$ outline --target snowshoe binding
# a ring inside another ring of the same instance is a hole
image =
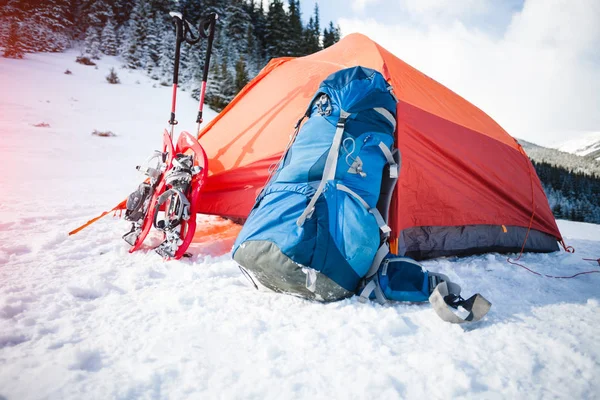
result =
[[[145,182],[141,183],[135,191],[129,195],[126,205],[125,219],[132,222],[131,229],[122,237],[126,242],[133,247],[128,251],[133,252],[140,248],[144,240],[148,234],[152,225],[152,217],[157,207],[157,201],[159,196],[164,190],[166,184],[165,179],[165,171],[171,166],[174,150],[172,142],[166,129],[163,135],[163,151],[155,151],[144,167],[138,165],[137,169],[142,172],[147,176]]]
[[[148,160],[145,167],[137,166],[138,171],[144,173],[147,177],[146,181],[141,183],[135,191],[129,195],[126,204],[125,219],[132,222],[130,231],[123,235],[123,239],[132,246],[135,246],[136,242],[141,234],[143,222],[148,212],[152,196],[164,170],[165,166],[166,154],[156,150],[153,155]],[[155,166],[149,166],[154,162]]]
[[[154,227],[165,233],[165,240],[155,249],[157,253],[166,258],[171,258],[175,257],[180,246],[184,243],[183,239],[186,233],[187,222],[190,218],[190,203],[189,198],[192,180],[195,175],[202,171],[202,167],[194,166],[194,155],[189,155],[177,154],[172,161],[173,168],[167,172],[165,176],[165,181],[168,188],[158,199],[157,206],[154,213],[153,220]],[[163,219],[159,218],[159,210],[164,204],[164,214]]]

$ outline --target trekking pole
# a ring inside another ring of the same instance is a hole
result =
[[[177,12],[171,12],[169,13],[173,18],[176,29],[176,44],[174,66],[172,88],[172,102],[169,122],[168,122],[171,127],[169,134],[172,141],[173,138],[174,130],[174,126],[178,123],[175,118],[176,105],[176,101],[178,81],[180,58],[181,43],[184,41],[183,22],[183,17],[181,13]]]
[[[216,22],[219,16],[215,13],[211,13],[201,22],[199,35],[208,40],[202,80],[200,94],[199,105],[196,123],[197,123],[196,136],[198,138],[200,131],[200,127],[203,120],[203,109],[208,77],[210,60],[211,56]]]

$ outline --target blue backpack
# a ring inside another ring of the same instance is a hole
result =
[[[391,193],[384,199],[380,198],[383,174],[394,184],[398,174],[398,164],[394,156],[394,133],[396,125],[396,99],[391,92],[391,87],[379,72],[363,67],[355,67],[336,72],[323,81],[310,103],[305,115],[308,119],[299,130],[300,120],[290,147],[286,150],[275,172],[260,194],[234,245],[233,259],[264,285],[272,290],[323,301],[330,301],[352,296],[370,270],[377,270],[381,261],[375,257],[378,251],[387,253],[386,238],[390,231],[386,221]],[[377,205],[380,199],[385,203],[378,211]]]

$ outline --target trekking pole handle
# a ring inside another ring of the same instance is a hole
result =
[[[176,44],[174,65],[173,78],[173,83],[172,81],[173,88],[171,112],[169,122],[168,122],[171,126],[171,138],[173,133],[173,128],[177,123],[175,118],[176,102],[177,87],[178,83],[180,59],[181,43],[185,40],[184,23],[183,25],[184,20],[182,14],[178,12],[170,12],[170,14],[173,18],[173,22],[175,26],[176,32]]]

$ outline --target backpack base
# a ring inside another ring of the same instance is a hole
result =
[[[309,290],[307,286],[307,275],[303,270],[303,266],[294,262],[281,251],[275,243],[268,241],[247,241],[237,249],[234,255],[234,260],[248,271],[265,287],[276,292],[289,294],[313,300],[328,302],[334,301],[353,296],[353,292],[347,291],[325,275],[316,271],[316,279],[314,283],[314,291]]]

